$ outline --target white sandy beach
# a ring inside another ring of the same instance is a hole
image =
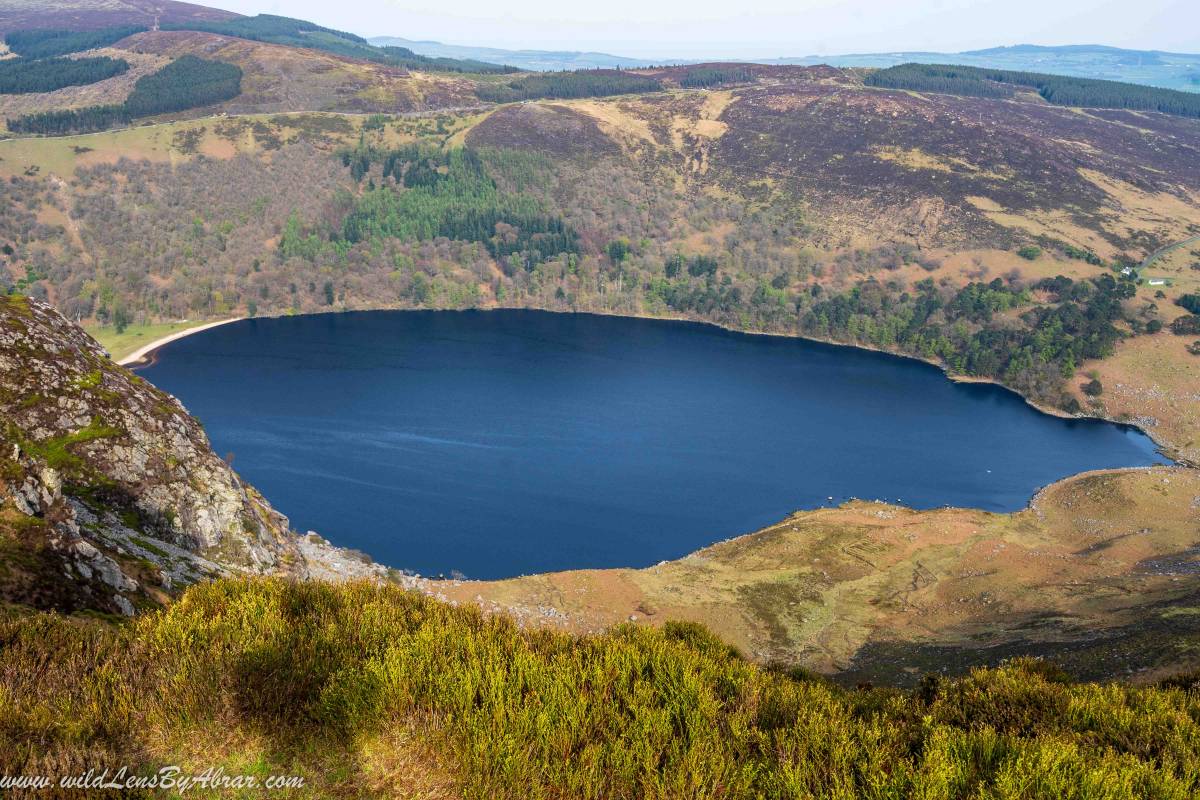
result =
[[[191,328],[179,331],[164,337],[155,340],[141,347],[132,353],[120,359],[117,363],[123,366],[129,366],[146,361],[148,356],[162,346],[190,335],[223,325],[245,319],[245,317],[236,317],[204,324]]]

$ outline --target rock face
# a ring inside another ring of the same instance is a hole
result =
[[[306,557],[285,519],[213,452],[200,425],[177,400],[112,362],[92,338],[46,304],[19,296],[0,296],[0,601],[71,611],[87,608],[126,615],[166,599],[172,590],[205,577],[238,572],[309,577],[311,553]],[[324,564],[321,574],[338,572]]]

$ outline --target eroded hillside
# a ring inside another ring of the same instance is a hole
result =
[[[900,242],[925,250],[990,248],[1009,249],[1031,238],[1062,242],[1111,258],[1126,253],[1132,258],[1195,232],[1200,224],[1200,146],[1196,121],[1149,113],[1061,108],[1033,100],[1000,100],[864,88],[853,72],[819,68],[777,70],[748,85],[715,90],[575,101],[561,103],[596,123],[632,157],[657,159],[700,186],[729,191],[763,203],[795,199],[820,234],[813,243],[834,249]],[[558,138],[558,149],[569,147],[570,129],[536,108],[504,109],[503,125],[482,123],[479,141],[538,149]],[[576,147],[601,153],[607,145],[587,137]]]
[[[199,423],[173,398],[112,363],[94,340],[47,305],[18,296],[0,296],[0,602],[67,611],[95,610],[132,615],[137,609],[156,606],[193,581],[230,574],[335,575],[343,557],[318,541],[302,540],[291,533],[287,521],[213,453]],[[380,574],[364,563],[361,569],[344,569],[345,574]]]

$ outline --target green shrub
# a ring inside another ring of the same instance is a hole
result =
[[[1200,314],[1200,294],[1190,293],[1181,296],[1175,300],[1175,304],[1183,308],[1193,314]]]
[[[1200,315],[1194,314],[1190,314],[1175,319],[1171,324],[1171,329],[1174,334],[1179,335],[1193,335],[1200,334]]]
[[[365,756],[360,743],[398,728],[414,728],[471,797],[520,798],[1034,798],[1188,798],[1200,790],[1200,695],[1185,685],[1142,687],[1072,683],[1044,661],[1022,660],[957,679],[936,680],[911,693],[892,689],[843,690],[827,682],[756,667],[694,623],[669,623],[660,631],[626,626],[585,639],[544,631],[522,631],[510,619],[441,603],[397,588],[245,579],[192,586],[171,608],[121,626],[84,625],[52,615],[33,615],[0,624],[0,772],[19,771],[49,752],[58,764],[134,763],[142,771],[211,740],[227,750],[237,741],[269,739],[271,747],[251,751],[273,771],[293,763],[294,752],[345,752],[350,763]],[[145,742],[164,743],[148,756]]]

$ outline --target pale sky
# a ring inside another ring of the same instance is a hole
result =
[[[1200,0],[735,0],[604,0],[572,3],[567,0],[271,0],[193,0],[246,14],[273,13],[296,17],[366,36],[384,35],[480,46],[572,50],[595,50],[638,57],[771,57],[913,50],[954,51],[1015,44],[1104,44],[1129,48],[1200,52]]]

